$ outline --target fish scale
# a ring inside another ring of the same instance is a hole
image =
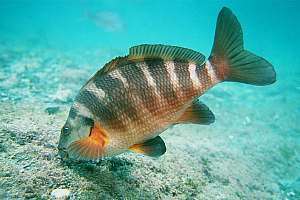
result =
[[[167,102],[167,103],[172,105],[172,104],[176,103],[177,99],[177,97],[175,89],[168,73],[168,71],[165,64],[163,59],[154,59],[150,60],[146,60],[145,64],[145,68],[149,71],[149,75],[153,80],[157,90],[158,90],[161,97],[159,98],[164,98]]]
[[[131,104],[130,109],[132,107],[139,108],[129,111],[136,114],[137,117],[133,119],[128,116],[128,111],[123,109],[122,105],[115,103],[119,101],[120,95],[115,94],[120,92],[121,84],[114,84],[111,77],[107,75],[104,79],[99,78],[97,86],[107,92],[109,92],[103,88],[110,88],[110,93],[106,95],[111,97],[107,107],[113,107],[118,110],[123,110],[123,114],[120,114],[119,121],[127,121],[131,128],[127,127],[126,136],[127,140],[131,136],[138,142],[146,137],[144,136],[152,137],[160,133],[158,130],[163,130],[167,128],[166,125],[170,126],[176,119],[181,111],[180,107],[191,101],[191,96],[195,98],[198,93],[195,91],[201,91],[201,88],[193,89],[188,69],[188,63],[172,61],[175,65],[175,72],[178,79],[178,84],[172,83],[163,60],[158,59],[156,60],[150,61],[128,65],[118,68],[118,70],[129,86],[129,88],[122,88],[122,90],[126,91],[127,96],[126,103]],[[148,81],[141,68],[137,66],[141,66],[148,70],[149,74],[156,84],[151,86]],[[147,99],[155,99],[157,103],[155,104]],[[139,109],[142,107],[146,108],[147,112],[144,112],[144,109]],[[184,93],[182,92],[182,88],[186,88]],[[159,94],[155,94],[155,90],[159,91]],[[132,127],[132,124],[137,125],[136,127]],[[102,112],[97,114],[101,116]],[[124,135],[124,133],[119,133],[120,135]],[[171,104],[168,100],[172,100]],[[121,86],[124,87],[124,82]],[[122,82],[120,78],[118,81]]]
[[[214,85],[210,78],[206,65],[202,66],[196,65],[195,72],[189,72],[189,61],[183,61],[156,59],[140,61],[121,66],[104,76],[96,74],[90,83],[83,87],[75,101],[79,101],[95,114],[100,121],[102,121],[102,126],[113,132],[107,136],[114,142],[110,145],[110,149],[115,149],[116,145],[120,149],[128,149],[131,143],[139,143],[147,139],[152,138],[158,135],[164,130],[176,123],[176,121],[193,100],[208,89]],[[104,97],[97,97],[94,91],[89,91],[92,82],[97,88],[105,93]],[[201,87],[193,88],[194,83],[191,78],[191,73],[195,73],[200,83]],[[168,68],[166,63],[172,63],[173,69]],[[154,81],[153,85],[149,84],[149,79]],[[143,71],[148,71],[147,78]],[[170,75],[172,73],[173,80]],[[84,97],[88,99],[80,99]]]

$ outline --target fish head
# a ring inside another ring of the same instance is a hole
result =
[[[62,127],[58,146],[60,158],[61,156],[64,160],[68,158],[78,160],[96,160],[104,156],[106,147],[108,143],[108,137],[106,132],[102,127],[99,122],[91,117],[87,117],[82,115],[71,116],[71,110],[69,116],[63,127]]]

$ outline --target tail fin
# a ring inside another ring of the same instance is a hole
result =
[[[224,7],[220,12],[218,17],[216,29],[215,34],[214,43],[211,54],[209,60],[216,69],[218,77],[223,80],[228,81],[232,81],[246,83],[256,85],[266,85],[274,83],[276,80],[276,74],[272,65],[268,61],[263,58],[256,55],[244,49],[243,44],[243,35],[242,31],[241,26],[236,17],[228,8]]]

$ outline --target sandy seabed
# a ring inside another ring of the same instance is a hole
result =
[[[187,125],[177,125],[165,131],[162,135],[167,147],[166,154],[156,159],[132,153],[127,153],[95,163],[75,162],[62,162],[58,156],[56,148],[61,128],[66,119],[72,100],[82,85],[97,69],[103,61],[98,57],[111,57],[103,52],[63,53],[49,49],[37,48],[29,51],[23,48],[12,48],[2,45],[0,49],[0,199],[49,199],[51,192],[57,188],[64,188],[71,191],[70,199],[300,199],[300,127],[299,123],[300,111],[299,103],[300,95],[299,79],[279,79],[276,84],[265,87],[258,87],[233,83],[222,83],[200,98],[215,113],[216,122],[209,126]]]

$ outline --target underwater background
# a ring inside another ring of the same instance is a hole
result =
[[[295,0],[231,1],[205,1],[177,0],[169,1],[147,0],[101,0],[97,1],[45,0],[41,1],[21,0],[0,0],[0,199],[49,199],[53,190],[60,188],[68,189],[70,199],[300,199],[300,23],[300,1]],[[218,13],[223,6],[229,7],[235,14],[242,25],[246,49],[264,57],[273,64],[277,73],[277,83],[264,87],[235,83],[221,83],[200,97],[216,115],[216,122],[210,126],[187,125],[178,125],[165,131],[162,135],[167,147],[166,154],[157,159],[131,153],[127,153],[95,163],[62,162],[57,154],[57,145],[61,128],[65,121],[74,97],[85,82],[100,68],[113,57],[127,54],[129,47],[140,44],[168,44],[190,48],[209,56],[213,41],[216,21]]]

